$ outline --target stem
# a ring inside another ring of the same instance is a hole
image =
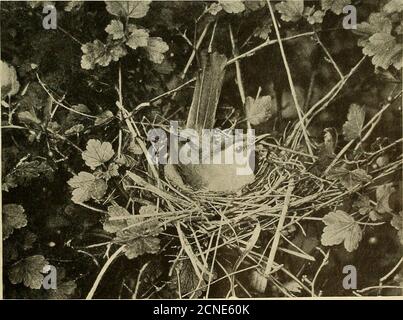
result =
[[[303,113],[298,101],[291,73],[285,53],[282,42],[276,19],[271,5],[270,0],[267,0],[267,2],[275,30],[279,45],[282,57],[286,71],[291,92],[298,115],[300,124],[302,129],[306,144],[310,155],[313,155],[313,153],[307,131],[304,121],[303,117]]]
[[[97,289],[102,278],[114,260],[118,257],[120,253],[122,253],[125,248],[125,245],[122,245],[121,247],[112,254],[103,266],[96,279],[92,286],[92,287],[88,294],[86,298],[86,300],[91,300],[93,297]]]

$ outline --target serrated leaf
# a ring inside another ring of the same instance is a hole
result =
[[[244,11],[245,10],[245,6],[243,2],[239,0],[233,0],[229,1],[221,0],[219,3],[224,11],[228,13],[240,13]]]
[[[133,216],[123,207],[117,205],[113,205],[108,207],[108,218],[103,224],[103,229],[107,232],[111,233],[115,233],[119,231],[128,226],[127,219]]]
[[[87,143],[86,150],[82,153],[82,157],[85,162],[87,166],[94,170],[97,167],[103,164],[108,161],[113,157],[114,153],[112,146],[109,142],[102,142],[96,139],[90,139]]]
[[[109,24],[105,29],[106,32],[111,35],[114,40],[121,39],[123,38],[125,34],[124,31],[124,27],[122,23],[118,20],[112,20]]]
[[[114,115],[113,114],[110,110],[107,110],[105,111],[96,117],[98,118],[95,119],[95,123],[94,123],[96,126],[105,124],[109,122],[113,119]]]
[[[74,293],[77,287],[77,286],[74,280],[70,280],[70,281],[63,282],[61,283],[57,283],[57,288],[56,290],[52,289],[49,290],[49,299],[61,300],[65,299],[69,299]]]
[[[16,204],[7,204],[2,206],[3,224],[3,240],[7,239],[14,231],[15,229],[19,229],[25,227],[28,223],[24,208],[20,205]]]
[[[34,289],[40,289],[42,286],[44,277],[42,273],[43,269],[48,263],[45,258],[41,255],[34,255],[19,261],[13,265],[11,267],[8,273],[9,279],[12,284],[16,284],[23,283],[27,287]]]
[[[152,62],[157,63],[162,63],[164,56],[163,54],[169,50],[169,46],[159,37],[151,37],[148,39],[148,43],[146,49],[149,58]]]
[[[106,1],[106,9],[110,14],[121,17],[134,18],[138,19],[144,17],[147,13],[149,9],[149,5],[151,1]]]
[[[127,39],[126,43],[130,48],[135,49],[139,47],[148,47],[149,33],[147,30],[143,29],[139,29],[133,26],[128,30],[130,30],[130,34]]]
[[[348,5],[351,4],[351,0],[321,0],[321,5],[323,10],[325,11],[330,10],[336,14],[336,15],[340,15],[343,11],[343,8]]]
[[[160,249],[160,239],[156,237],[143,237],[132,240],[128,243],[125,250],[125,254],[128,259],[133,259],[146,253],[152,254],[156,254]]]
[[[337,167],[339,168],[334,168],[330,173],[329,171],[328,177],[331,179],[335,179],[339,180],[342,185],[348,190],[352,190],[359,185],[363,183],[369,182],[372,178],[371,176],[367,174],[365,170],[361,169],[350,170],[344,167]]]
[[[271,31],[273,23],[270,17],[266,16],[268,17],[264,17],[260,22],[260,25],[254,30],[253,35],[256,37],[258,37],[264,40],[267,40]]]
[[[120,224],[107,225],[112,230],[116,230],[116,236],[115,241],[126,244],[125,254],[130,260],[146,253],[154,254],[158,252],[160,248],[160,240],[156,237],[161,231],[158,220],[142,217],[135,215],[129,215],[130,219],[125,219]],[[127,212],[125,212],[121,209],[116,209],[116,213],[127,218]],[[150,210],[155,210],[155,207],[151,206],[152,207],[146,209],[142,209],[139,211]],[[144,212],[140,212],[140,214],[144,214]]]
[[[222,6],[218,3],[212,3],[209,7],[207,11],[211,14],[213,15],[217,15],[222,9]]]
[[[92,174],[87,172],[79,172],[79,174],[70,179],[67,183],[74,189],[72,193],[72,201],[76,203],[82,203],[91,199],[101,199],[105,195],[107,188],[107,184],[103,179],[96,177]]]
[[[388,184],[381,185],[376,188],[376,196],[377,202],[376,211],[381,214],[386,213],[392,213],[393,211],[390,207],[389,203],[389,199],[392,193],[395,192],[395,188],[393,187],[393,183],[386,183]]]
[[[247,119],[252,125],[258,125],[270,119],[273,115],[272,99],[269,95],[267,96],[262,96],[255,99],[251,97],[247,97],[245,103],[245,107]]]
[[[389,14],[402,12],[403,10],[403,0],[392,0],[390,1],[384,5],[383,10],[385,12]]]
[[[335,212],[331,212],[324,217],[323,222],[327,225],[324,229],[321,237],[321,241],[322,245],[327,246],[331,246],[340,244],[344,241],[344,246],[347,251],[351,252],[358,248],[359,243],[362,238],[362,231],[358,223],[349,215],[345,212],[341,210],[336,210]]]
[[[116,44],[118,45],[112,46],[109,50],[109,54],[112,60],[115,61],[119,61],[120,58],[124,57],[127,53],[126,47],[121,44]]]
[[[81,67],[86,70],[94,69],[96,64],[103,66],[107,66],[111,62],[112,58],[110,54],[108,54],[107,48],[105,44],[100,41],[96,39],[91,44],[90,42],[82,45],[81,48],[82,52],[84,53],[81,59]]]
[[[364,109],[360,106],[356,104],[351,104],[349,110],[347,117],[347,120],[343,126],[343,134],[346,140],[349,141],[353,140],[360,137],[364,122],[365,118],[365,113]]]
[[[370,198],[366,195],[360,195],[358,199],[353,203],[353,207],[356,208],[361,215],[366,215],[370,213],[373,209],[371,205]]]
[[[394,64],[397,69],[401,69],[401,65],[402,49],[401,44],[398,44],[395,37],[389,34],[385,33],[376,33],[369,37],[367,44],[363,48],[363,53],[368,56],[372,57],[372,62],[375,67],[380,67],[386,70],[390,65]]]
[[[379,32],[381,33],[385,33],[390,34],[390,33],[392,29],[392,23],[390,19],[382,13],[371,13],[368,19],[368,22],[363,22],[357,25],[357,31],[364,34],[371,35]]]
[[[72,1],[68,1],[68,2],[64,8],[64,11],[69,12],[75,11],[79,10],[84,3],[84,1],[74,0]]]
[[[2,186],[2,190],[7,191],[20,185],[25,186],[35,178],[43,176],[49,179],[52,179],[53,170],[46,162],[42,162],[35,160],[33,161],[21,161],[4,179]]]
[[[193,293],[193,297],[196,298],[201,297],[202,293],[206,288],[206,284],[205,280],[208,280],[208,275],[205,275],[207,279],[200,280],[195,271],[192,264],[189,260],[183,260],[178,262],[174,269],[170,278],[169,286],[171,290],[175,290],[178,295],[180,291],[181,296],[192,292],[198,288],[202,288]]]
[[[325,17],[325,12],[320,10],[317,10],[311,14],[307,17],[307,21],[311,24],[322,23],[323,21],[324,15]]]
[[[299,20],[302,17],[304,9],[304,1],[302,0],[288,0],[276,4],[275,7],[278,12],[281,13],[281,18],[283,21],[290,22],[290,21],[295,22]]]

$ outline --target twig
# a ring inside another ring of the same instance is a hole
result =
[[[310,143],[307,130],[304,121],[303,117],[303,113],[298,101],[290,69],[287,60],[283,46],[280,34],[275,16],[271,5],[270,0],[267,0],[267,2],[275,30],[279,45],[282,57],[286,71],[291,92],[298,115],[301,127],[305,140],[310,156],[314,154],[313,153]]]
[[[86,297],[86,300],[91,300],[93,297],[97,289],[102,278],[114,260],[118,257],[120,253],[122,253],[125,248],[125,245],[123,245],[113,253],[106,262],[99,273],[89,292]]]
[[[195,57],[196,53],[200,46],[205,36],[210,25],[210,23],[208,23],[204,28],[198,40],[194,49],[193,50],[181,75],[181,79],[184,79],[188,70],[190,67]]]
[[[146,262],[142,267],[139,272],[137,279],[135,290],[132,296],[132,299],[137,299],[137,296],[138,292],[141,282],[141,277],[143,274],[145,270],[150,263],[151,262]]]
[[[340,79],[344,79],[344,76],[339,67],[329,52],[320,39],[317,33],[315,33],[315,36],[318,43],[321,47],[330,61],[337,72],[339,74],[340,78]]]
[[[72,112],[89,118],[95,119],[98,117],[91,115],[87,114],[73,109],[68,107],[62,103],[55,99],[48,89],[47,90],[46,86],[41,80],[38,74],[39,73],[36,73],[36,77],[37,77],[39,83],[45,91],[52,99],[57,105],[62,107]]]
[[[279,219],[275,234],[273,240],[272,246],[269,255],[264,274],[267,276],[269,276],[272,270],[276,253],[279,243],[280,238],[280,234],[283,228],[285,217],[288,211],[288,207],[290,202],[291,195],[294,188],[294,181],[292,177],[289,182],[288,187],[286,192],[283,206],[280,218]]]
[[[314,297],[315,297],[315,283],[322,269],[327,265],[329,261],[328,262],[329,256],[329,250],[325,255],[321,249],[320,250],[324,256],[324,257],[321,264],[315,274],[313,279],[311,283],[311,296]]]
[[[403,262],[403,256],[394,267],[384,276],[380,279],[379,284],[381,287],[383,283],[383,282],[387,280],[399,267]]]
[[[245,108],[245,103],[246,99],[245,96],[245,92],[243,84],[241,69],[239,60],[235,61],[237,84],[243,107]],[[238,54],[233,34],[231,25],[229,25],[229,31],[232,48],[233,55],[236,56]],[[251,129],[251,125],[248,119],[247,120],[247,125],[248,129]],[[246,111],[244,108],[245,115],[247,118]]]

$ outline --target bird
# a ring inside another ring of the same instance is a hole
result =
[[[194,130],[201,141],[193,145],[189,143],[179,146],[179,151],[184,153],[192,151],[199,154],[201,161],[197,163],[189,163],[169,164],[165,166],[165,175],[167,179],[174,182],[180,187],[199,191],[223,193],[236,193],[242,190],[245,186],[254,181],[253,165],[254,159],[254,150],[245,149],[244,139],[235,139],[225,140],[228,135],[228,130],[214,129],[217,109],[224,78],[227,59],[225,55],[216,52],[210,53],[202,52],[201,57],[201,68],[196,77],[196,82],[191,105],[189,110],[185,128]],[[241,161],[228,161],[225,154],[232,154],[237,151]],[[218,163],[206,163],[206,157],[210,159],[218,159]],[[207,151],[198,149],[207,145]],[[205,135],[206,129],[211,129],[209,134]]]

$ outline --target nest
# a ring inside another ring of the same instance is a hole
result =
[[[338,200],[342,191],[335,184],[312,173],[310,169],[314,161],[309,155],[284,147],[278,142],[267,136],[257,138],[256,151],[257,166],[254,181],[236,194],[224,194],[180,188],[168,179],[161,177],[147,181],[138,174],[129,173],[130,180],[127,184],[141,190],[136,196],[145,197],[158,208],[158,218],[162,226],[171,228],[171,232],[166,236],[176,251],[172,256],[170,274],[174,273],[175,267],[184,261],[192,266],[196,279],[193,290],[186,290],[179,295],[182,299],[199,296],[213,284],[226,278],[234,280],[233,276],[246,270],[253,270],[255,276],[259,274],[259,282],[271,280],[274,284],[279,285],[276,279],[276,271],[283,270],[289,278],[297,281],[308,290],[296,277],[274,260],[275,253],[279,248],[279,237],[285,237],[289,233],[301,227],[302,220],[321,220],[315,216],[321,208],[327,207]],[[282,247],[282,252],[304,259],[314,260],[310,255],[294,245],[294,249],[288,250]],[[231,261],[229,270],[223,267],[224,262],[217,261],[224,256],[229,257],[226,262]],[[220,277],[216,274],[219,269],[225,273]],[[258,291],[265,291],[265,284],[262,289],[254,288]],[[231,282],[232,290],[235,284]]]

